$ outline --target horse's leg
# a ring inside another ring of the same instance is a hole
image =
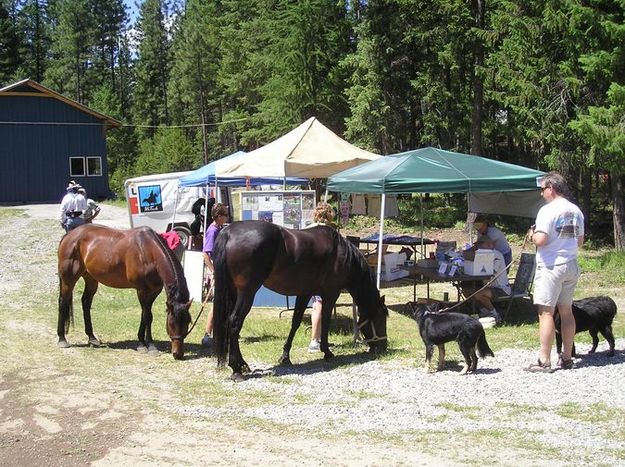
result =
[[[232,379],[236,381],[243,380],[242,372],[250,373],[250,368],[243,358],[240,350],[239,341],[240,332],[244,321],[246,317],[249,313],[252,305],[256,290],[246,289],[248,290],[238,290],[235,306],[230,316],[229,337],[229,365],[233,371]]]
[[[297,296],[296,299],[292,320],[291,329],[283,347],[283,353],[279,360],[279,365],[291,365],[289,354],[292,347],[292,343],[295,335],[300,325],[307,305],[310,300],[311,296]]]
[[[137,295],[142,308],[141,319],[138,334],[138,342],[137,351],[144,352],[158,352],[152,340],[151,327],[153,318],[152,311],[152,306],[161,289],[157,290],[156,293],[152,290],[147,290],[137,289]]]
[[[85,287],[81,299],[83,311],[83,315],[85,328],[85,332],[88,337],[88,344],[98,347],[101,343],[94,334],[92,325],[91,314],[90,312],[94,295],[97,291],[99,283],[88,274],[86,272],[83,276]]]
[[[322,314],[321,333],[320,348],[324,355],[324,360],[329,360],[335,356],[329,349],[328,337],[332,312],[338,298],[338,294],[331,296],[322,296]]]

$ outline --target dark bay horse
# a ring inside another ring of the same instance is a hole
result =
[[[58,346],[64,348],[69,346],[65,336],[68,330],[72,311],[72,296],[75,285],[81,276],[85,283],[82,302],[85,330],[90,344],[98,346],[100,342],[93,333],[90,309],[99,283],[115,288],[136,288],[142,311],[138,334],[139,344],[137,350],[156,350],[151,336],[152,304],[165,286],[167,297],[167,331],[172,343],[172,353],[175,359],[182,359],[184,355],[184,342],[191,319],[189,309],[191,302],[181,264],[159,235],[149,228],[144,227],[128,230],[119,230],[96,224],[86,224],[67,233],[60,242],[58,249],[58,271],[60,282],[59,311],[57,332],[59,337]]]
[[[218,235],[214,249],[215,281],[215,294],[213,310],[214,338],[214,349],[220,365],[224,365],[227,357],[235,380],[242,379],[242,372],[249,372],[249,368],[240,353],[239,336],[244,321],[251,308],[255,294],[262,285],[280,294],[297,296],[291,330],[285,343],[281,363],[290,363],[289,354],[295,333],[300,324],[306,307],[312,295],[322,296],[322,329],[320,346],[326,360],[333,356],[328,347],[328,335],[331,313],[342,289],[348,289],[359,309],[359,327],[372,352],[387,350],[386,321],[388,312],[376,286],[373,275],[364,257],[357,248],[332,228],[323,226],[298,231],[283,228],[271,223],[260,221],[236,222],[225,228]]]

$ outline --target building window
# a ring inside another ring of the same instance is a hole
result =
[[[87,176],[101,176],[102,172],[101,157],[98,156],[86,157],[87,163]]]
[[[70,176],[74,177],[77,176],[85,176],[85,161],[83,157],[70,157]]]
[[[100,156],[88,156],[86,157],[70,157],[70,176],[74,177],[85,176],[102,176],[102,165]]]

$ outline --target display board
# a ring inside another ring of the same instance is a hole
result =
[[[292,191],[238,191],[232,193],[232,213],[235,220],[262,220],[274,223],[278,225],[293,229],[301,229],[313,222],[313,213],[315,205],[315,190],[294,190]]]
[[[197,302],[202,303],[202,296],[204,265],[204,253],[196,251],[185,250],[183,260],[183,265],[184,273],[187,284],[189,290],[190,298]]]

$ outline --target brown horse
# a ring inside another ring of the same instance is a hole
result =
[[[191,319],[189,309],[191,302],[181,264],[159,235],[149,228],[145,227],[128,230],[119,230],[96,224],[86,224],[67,233],[62,239],[58,248],[58,271],[60,282],[59,311],[57,332],[59,337],[58,346],[62,348],[69,347],[66,337],[72,313],[72,295],[75,285],[80,277],[84,278],[85,285],[82,297],[82,304],[85,328],[89,344],[97,346],[101,344],[93,333],[90,311],[94,295],[100,283],[113,288],[136,288],[142,311],[138,335],[139,351],[156,351],[151,335],[152,313],[152,304],[165,286],[167,297],[167,331],[172,343],[172,353],[175,359],[182,359],[184,355],[184,342]]]
[[[264,221],[245,221],[234,223],[222,230],[217,238],[214,250],[215,280],[215,296],[213,310],[213,319],[215,344],[214,348],[219,364],[224,365],[227,357],[235,380],[244,379],[242,372],[249,372],[249,368],[241,354],[238,340],[243,323],[251,308],[255,294],[262,285],[283,295],[297,295],[291,330],[283,348],[282,364],[290,364],[289,353],[295,333],[300,324],[306,306],[312,295],[322,296],[322,328],[320,345],[326,360],[334,356],[327,346],[331,312],[342,289],[348,289],[359,309],[359,327],[372,353],[383,352],[387,349],[386,323],[388,312],[366,260],[360,251],[332,228],[321,226],[303,230],[290,230]]]

